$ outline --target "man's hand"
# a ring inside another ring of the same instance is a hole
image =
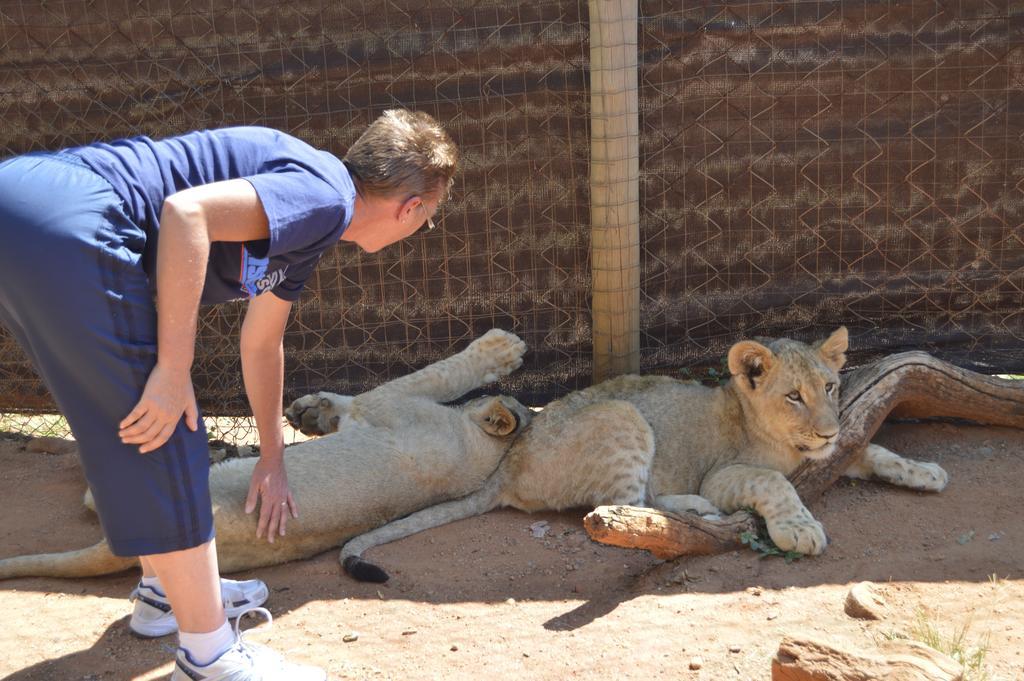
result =
[[[288,486],[287,477],[283,459],[283,451],[274,455],[261,455],[254,469],[244,510],[248,514],[255,510],[258,502],[260,506],[256,537],[261,539],[265,532],[268,543],[273,543],[276,536],[286,535],[286,525],[289,514],[294,518],[298,517],[297,506]]]
[[[122,443],[139,445],[139,452],[145,454],[162,446],[169,439],[184,413],[187,427],[194,432],[198,427],[198,411],[189,372],[172,372],[164,370],[158,362],[150,374],[140,400],[133,409],[119,424],[119,435]]]

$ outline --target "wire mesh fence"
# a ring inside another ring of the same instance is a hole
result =
[[[286,337],[286,400],[320,388],[352,394],[451,354],[495,325],[520,333],[532,348],[527,365],[499,387],[535,401],[585,384],[589,371],[587,196],[586,8],[575,2],[549,2],[521,6],[505,3],[121,2],[68,0],[57,5],[0,1],[0,144],[5,155],[138,134],[160,137],[196,128],[246,124],[274,126],[339,155],[385,109],[398,106],[427,111],[443,122],[460,147],[462,160],[452,197],[438,218],[442,228],[372,255],[342,245],[327,253],[294,312]],[[240,304],[203,310],[193,379],[205,413],[234,416],[247,414],[237,350],[237,335],[244,307]],[[48,410],[53,404],[11,337],[0,333],[0,409]]]
[[[730,343],[742,337],[786,335],[811,340],[844,323],[851,328],[855,363],[895,351],[919,347],[963,366],[992,373],[1024,371],[1024,215],[1024,5],[1006,2],[677,2],[643,0],[634,32],[638,67],[640,368],[648,373],[715,368]],[[3,156],[137,134],[159,137],[204,127],[257,123],[278,128],[340,154],[381,110],[398,106],[424,110],[441,120],[461,147],[462,167],[439,228],[373,255],[340,245],[326,254],[286,333],[286,400],[320,388],[350,395],[449,355],[494,325],[519,333],[532,348],[522,369],[496,386],[536,405],[590,382],[593,370],[591,219],[591,180],[590,17],[586,2],[338,2],[65,0],[59,3],[0,0],[0,152]],[[213,435],[247,437],[237,338],[243,307],[240,303],[202,311],[194,376],[204,413],[239,420]],[[39,413],[53,410],[52,401],[11,336],[0,330],[0,411]]]
[[[1022,10],[1020,3],[760,2],[682,3],[645,1],[640,4],[641,195],[643,246],[643,367],[647,370],[700,363],[741,336],[819,337],[843,323],[850,327],[855,362],[906,349],[924,349],[955,363],[989,373],[1020,367],[1024,359],[1024,256],[1022,160],[1024,153]]]

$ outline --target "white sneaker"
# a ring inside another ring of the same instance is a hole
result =
[[[198,665],[190,657],[186,650],[179,648],[171,681],[326,681],[326,672],[320,668],[286,662],[282,656],[264,646],[244,642],[239,629],[240,617],[235,623],[235,644],[217,659],[206,665]],[[265,608],[252,608],[244,612],[251,611],[265,615],[268,625],[272,623],[272,615]]]
[[[154,588],[145,586],[140,582],[129,597],[134,603],[134,608],[129,624],[130,631],[139,637],[152,638],[164,636],[178,631],[178,625],[167,596]],[[230,619],[251,608],[263,605],[268,598],[269,592],[265,583],[260,580],[237,581],[221,578],[221,594],[226,615]]]

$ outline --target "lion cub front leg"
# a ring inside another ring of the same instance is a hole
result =
[[[937,464],[924,462],[905,458],[879,445],[869,444],[861,455],[850,466],[843,474],[848,477],[860,479],[869,479],[874,477],[892,484],[916,490],[937,492],[943,490],[948,482],[948,473]]]
[[[509,374],[522,365],[522,357],[526,350],[526,344],[515,335],[500,329],[492,329],[454,356],[434,363],[409,375],[393,380],[357,397],[362,402],[371,402],[383,397],[392,398],[396,396],[425,397],[438,402],[452,401],[473,390]]]
[[[780,549],[811,555],[821,554],[826,549],[827,539],[823,527],[811,514],[801,501],[795,489],[782,473],[775,470],[748,465],[737,464],[723,468],[710,474],[701,485],[701,494],[712,503],[728,513],[750,506],[764,518],[770,537]]]
[[[658,496],[653,499],[653,507],[657,509],[677,514],[677,515],[694,514],[702,516],[716,516],[721,515],[721,510],[702,496],[689,494],[678,494],[676,495],[666,495]]]

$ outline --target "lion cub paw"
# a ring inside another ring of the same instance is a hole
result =
[[[903,484],[907,487],[915,490],[939,492],[947,486],[949,477],[947,472],[937,464],[913,461],[909,461]]]
[[[290,425],[304,434],[312,436],[337,432],[342,414],[347,411],[353,398],[326,392],[320,392],[297,398],[285,411],[285,417]]]
[[[767,523],[769,535],[776,545],[783,551],[791,551],[807,555],[818,555],[824,552],[827,545],[827,538],[822,524],[812,517],[787,518]]]
[[[522,357],[527,348],[525,342],[514,334],[500,329],[492,329],[478,339],[473,341],[467,349],[480,364],[480,369],[483,373],[483,381],[487,383],[492,382],[511,373],[522,365]]]
[[[679,515],[694,514],[707,518],[714,517],[721,517],[722,512],[708,500],[698,495],[666,495],[655,497],[653,507]]]

